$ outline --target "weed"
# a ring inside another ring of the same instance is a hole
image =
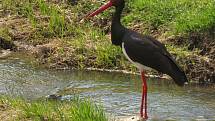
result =
[[[46,4],[44,0],[37,0],[39,6],[40,12],[44,15],[49,15],[50,9],[48,5]]]
[[[0,28],[0,33],[1,37],[5,38],[6,40],[11,41],[11,38],[9,34],[9,29],[5,27],[1,27],[3,28]]]
[[[52,6],[50,13],[49,28],[51,32],[55,33],[55,36],[58,35],[61,37],[63,37],[65,30],[66,26],[65,28],[65,18],[64,14],[62,15],[59,13],[56,7]]]

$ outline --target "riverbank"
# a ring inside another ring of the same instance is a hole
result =
[[[128,62],[122,53],[120,48],[111,45],[110,38],[110,10],[93,19],[80,24],[79,22],[83,16],[103,3],[98,1],[97,2],[89,0],[88,1],[66,2],[36,0],[34,2],[14,0],[16,1],[9,0],[7,1],[3,1],[0,12],[0,36],[6,40],[13,43],[15,48],[14,51],[23,51],[35,56],[39,64],[44,65],[48,68],[61,69],[69,69],[74,68],[78,69],[97,68],[101,69],[122,70],[137,72],[136,68]],[[197,1],[198,5],[193,3],[194,1],[175,1],[161,3],[158,1],[148,1],[136,0],[126,4],[127,8],[124,13],[123,24],[130,28],[145,34],[151,35],[165,43],[167,48],[174,56],[179,64],[185,71],[188,77],[192,82],[203,83],[215,83],[215,64],[214,37],[215,33],[214,20],[214,1],[211,0]],[[148,73],[151,74],[158,74],[155,70]]]

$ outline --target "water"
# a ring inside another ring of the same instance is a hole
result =
[[[92,71],[59,71],[47,70],[39,68],[23,58],[12,57],[5,60],[0,60],[0,94],[17,95],[30,99],[35,99],[54,94],[61,95],[61,99],[71,99],[75,95],[80,95],[80,97],[89,97],[97,103],[103,105],[105,111],[112,115],[117,117],[132,116],[138,114],[140,105],[141,95],[141,82],[139,76],[119,73],[100,72]],[[182,88],[175,85],[172,81],[156,79],[148,79],[148,104],[149,115],[150,119],[186,121],[192,120],[215,121],[215,89],[210,87],[189,86]]]

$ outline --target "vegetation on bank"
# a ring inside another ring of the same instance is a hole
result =
[[[9,40],[14,40],[24,42],[34,46],[45,45],[39,48],[43,49],[41,54],[38,57],[40,63],[48,63],[49,67],[59,67],[82,68],[80,69],[91,67],[95,68],[118,69],[122,69],[131,71],[135,71],[135,69],[124,57],[120,48],[110,44],[110,16],[114,9],[109,10],[96,17],[82,23],[79,22],[86,14],[104,4],[104,1],[84,0],[73,1],[69,0],[63,2],[38,0],[33,1],[29,0],[3,0],[1,7],[1,18],[5,19],[6,23],[0,23],[0,35]],[[122,20],[123,24],[131,28],[144,34],[149,34],[162,40],[177,39],[178,36],[186,38],[187,35],[194,33],[201,33],[214,27],[215,23],[215,0],[197,0],[193,1],[187,0],[167,0],[163,1],[155,0],[127,0],[126,7],[124,11]],[[189,51],[190,40],[182,38],[185,44],[182,45],[173,43],[165,42],[166,46],[171,53],[177,56],[177,60],[187,72],[190,78],[194,78],[199,74],[192,74],[192,71],[195,66],[190,66],[190,64],[199,64],[208,60],[203,57],[199,57],[202,48],[195,48],[196,46]],[[196,57],[203,60],[195,60]],[[38,51],[34,51],[38,56]]]
[[[98,121],[106,121],[108,120],[102,108],[97,106],[90,101],[88,100],[82,100],[77,98],[70,101],[47,100],[29,101],[19,98],[14,98],[2,96],[0,98],[0,119],[9,120],[7,121],[18,120],[24,120],[29,121],[27,120],[40,121],[38,120],[47,121]]]
[[[159,31],[164,32],[166,31],[170,34],[168,35],[186,34],[190,32],[198,32],[203,30],[208,29],[213,26],[214,26],[215,22],[214,23],[215,15],[215,1],[213,0],[197,0],[193,1],[187,0],[167,0],[163,1],[159,0],[130,0],[132,1],[129,5],[131,10],[127,16],[126,17],[129,24],[133,21],[140,21],[145,22],[147,26],[148,25],[154,30],[158,29]]]

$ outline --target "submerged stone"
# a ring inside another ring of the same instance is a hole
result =
[[[0,48],[5,49],[12,49],[12,50],[16,48],[15,44],[12,42],[1,37],[0,38]]]

